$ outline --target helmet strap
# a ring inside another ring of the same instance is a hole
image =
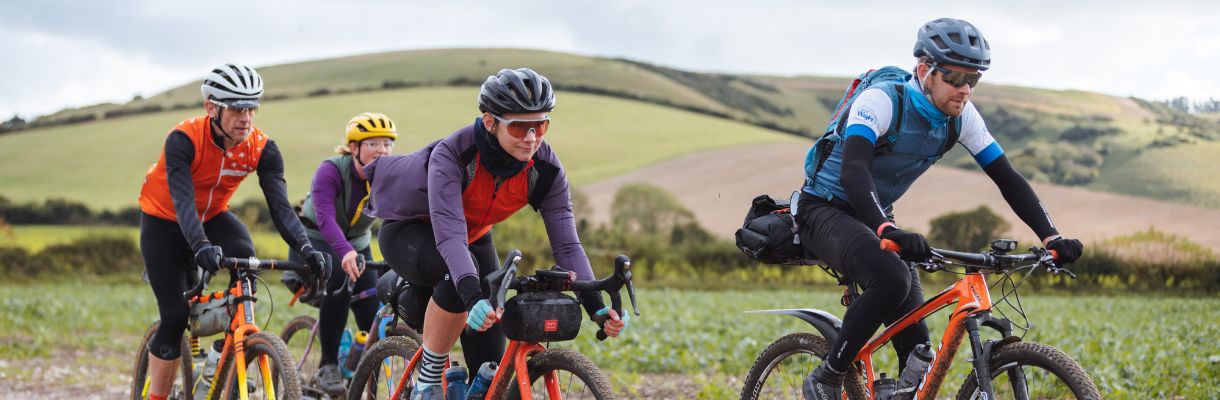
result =
[[[931,92],[929,82],[930,75],[931,75],[935,68],[932,68],[938,64],[933,63],[931,64],[922,64],[927,66],[926,72],[920,80],[920,84],[923,94],[927,97],[931,98]]]
[[[217,112],[215,116],[211,118],[211,122],[215,130],[219,131],[222,135],[230,141],[237,142],[221,125],[221,116],[224,111],[224,107],[218,107]]]

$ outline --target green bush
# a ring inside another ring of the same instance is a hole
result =
[[[1011,227],[1003,218],[993,212],[987,206],[981,206],[971,211],[946,213],[932,220],[930,232],[928,238],[935,246],[969,251],[985,249],[991,240],[998,238]]]

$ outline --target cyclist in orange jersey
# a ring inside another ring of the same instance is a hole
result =
[[[215,68],[205,76],[201,89],[207,114],[184,120],[169,132],[160,158],[148,170],[138,201],[142,210],[140,245],[148,277],[158,304],[162,324],[149,344],[150,399],[164,399],[171,387],[181,356],[179,346],[188,321],[189,311],[183,295],[189,274],[197,273],[196,266],[215,273],[223,256],[252,257],[256,254],[249,234],[237,217],[228,211],[230,198],[248,174],[256,173],[276,227],[286,242],[302,254],[315,273],[325,275],[327,268],[323,254],[313,249],[301,224],[288,201],[282,156],[274,142],[253,124],[263,90],[263,81],[255,69],[239,64],[224,64]]]

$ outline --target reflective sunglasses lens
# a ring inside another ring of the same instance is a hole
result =
[[[549,125],[549,120],[543,120],[539,121],[512,121],[508,123],[507,130],[510,135],[518,139],[523,139],[532,129],[538,139],[544,136]]]
[[[975,73],[969,73],[957,71],[943,71],[943,80],[953,86],[959,88],[963,85],[969,85],[970,88],[974,88],[978,83],[981,78],[981,74]]]

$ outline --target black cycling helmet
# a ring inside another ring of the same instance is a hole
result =
[[[553,89],[548,79],[528,68],[502,69],[495,75],[488,77],[481,87],[479,98],[479,110],[497,115],[515,113],[550,112],[554,107],[556,102]]]
[[[920,28],[914,48],[914,56],[918,57],[926,55],[936,63],[941,65],[948,64],[977,69],[981,71],[989,69],[990,63],[990,57],[989,44],[978,29],[970,23],[963,20],[948,18],[941,18],[927,23]]]

